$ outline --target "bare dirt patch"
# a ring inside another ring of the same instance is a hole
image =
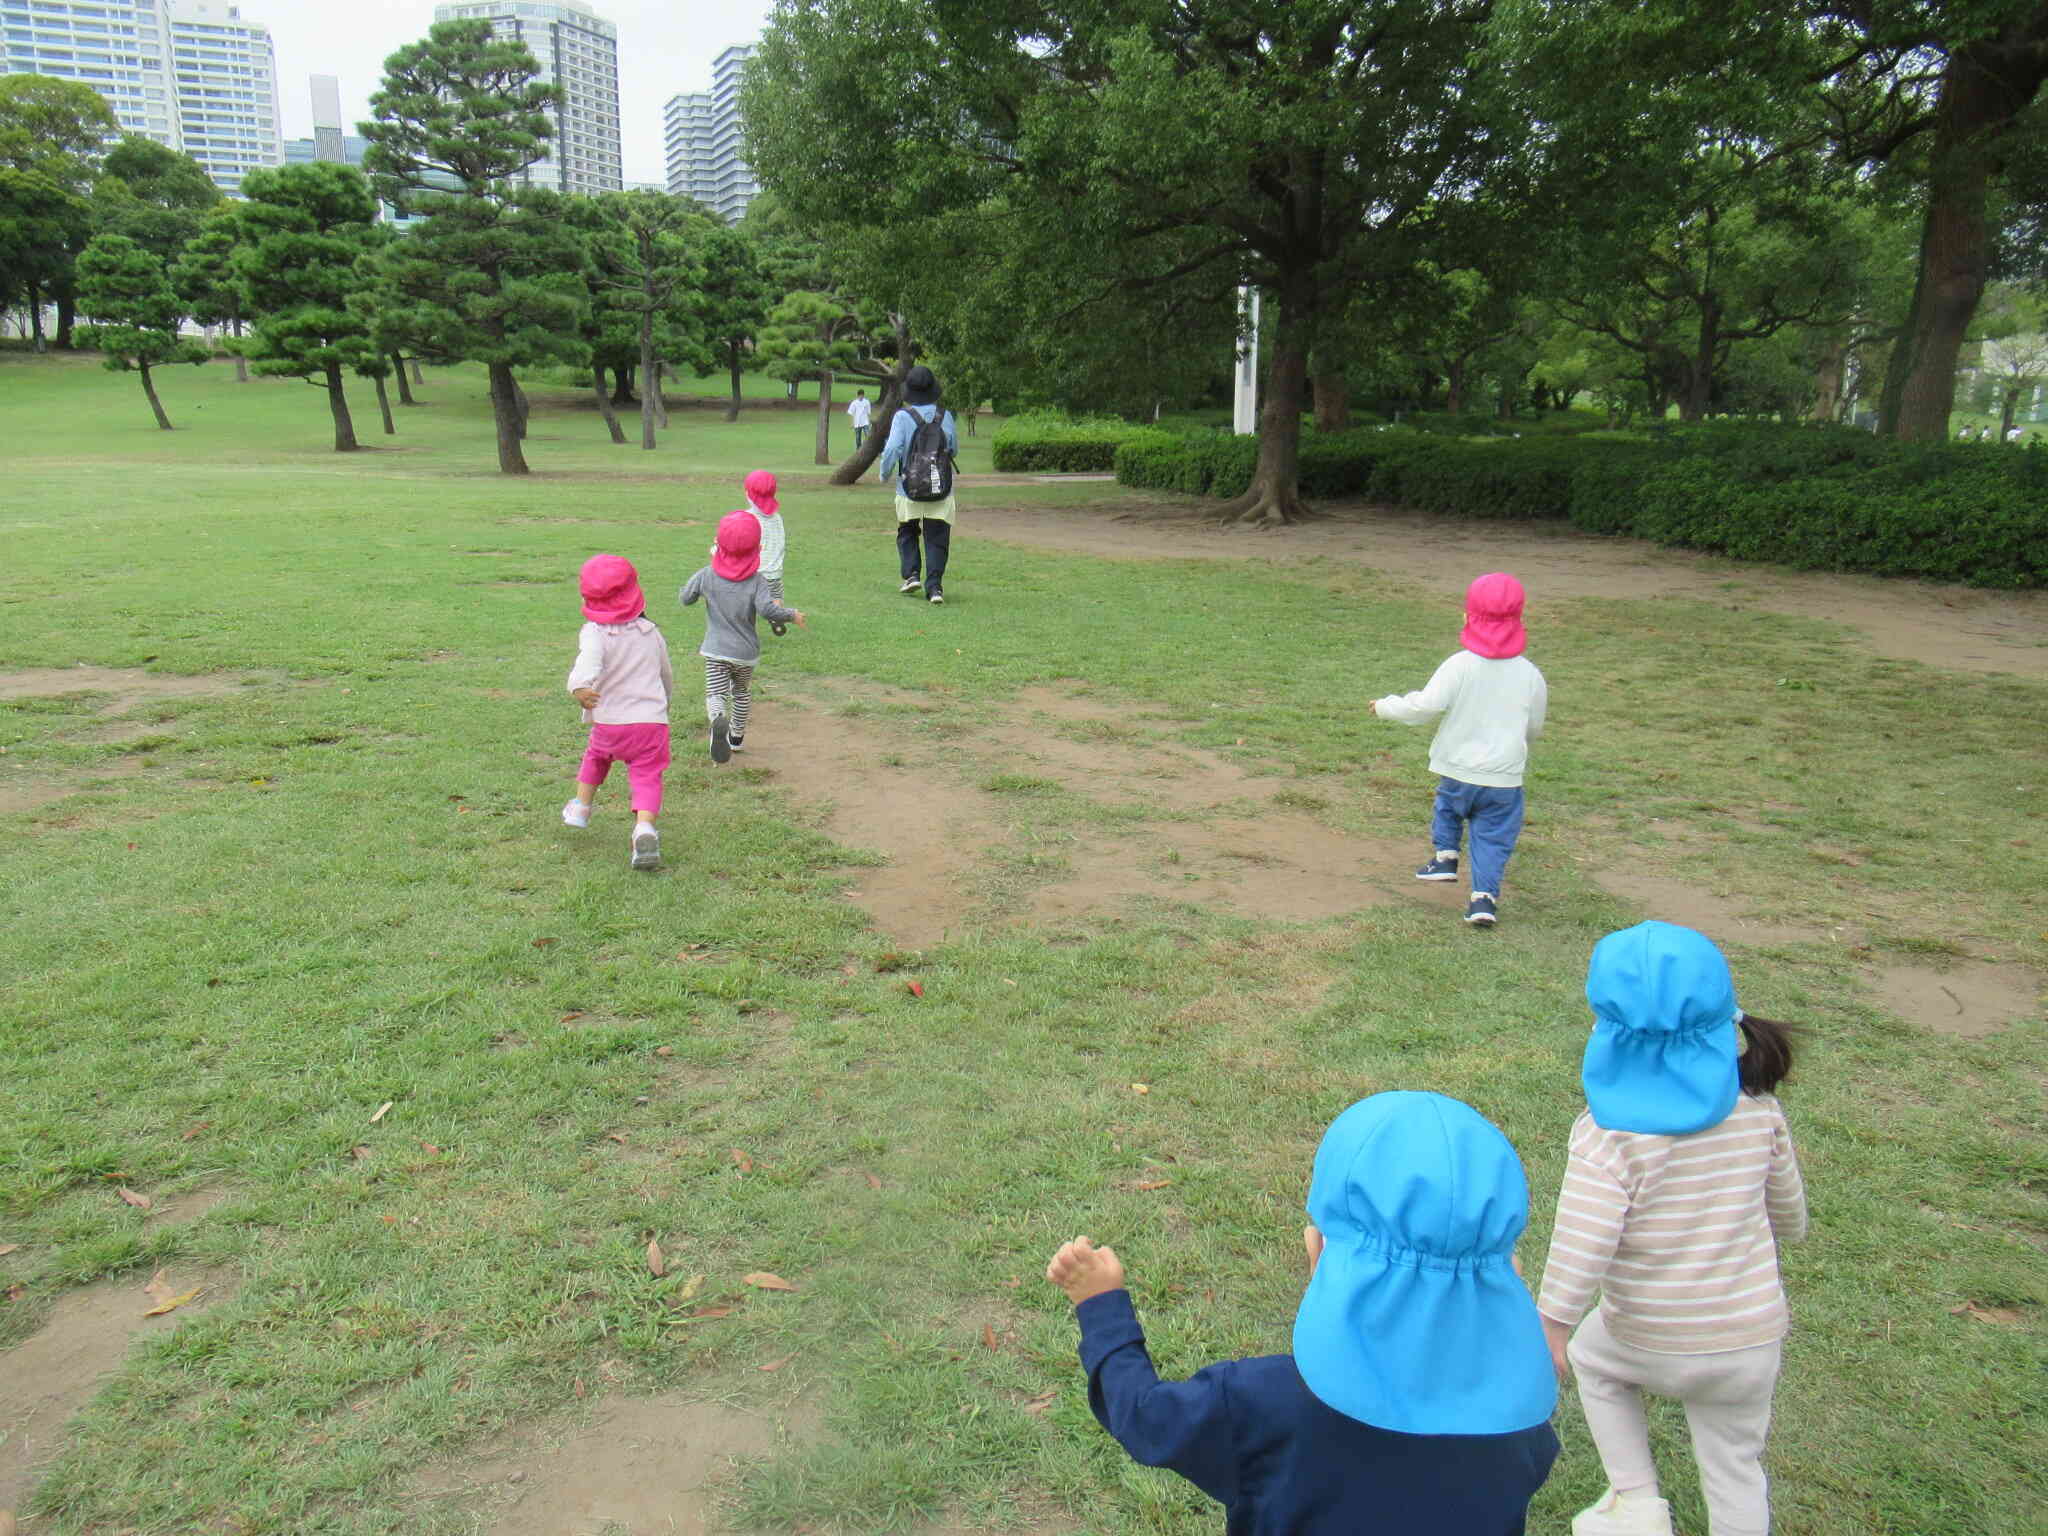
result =
[[[251,680],[242,675],[221,673],[193,675],[160,674],[137,669],[120,669],[89,666],[0,671],[0,699],[57,697],[88,692],[114,695],[97,708],[101,715],[117,715],[155,699],[229,694],[238,690]]]
[[[776,1454],[813,1432],[815,1415],[803,1402],[759,1411],[672,1394],[650,1398],[607,1397],[595,1403],[588,1421],[568,1428],[520,1429],[478,1448],[458,1464],[430,1468],[419,1481],[418,1495],[466,1512],[488,1536],[693,1536],[724,1527],[712,1520],[718,1491],[738,1461]]]
[[[135,777],[145,771],[142,762],[135,758],[122,758],[95,765],[63,780],[9,769],[0,779],[0,814],[32,811],[111,781]]]
[[[61,1450],[68,1424],[105,1378],[118,1368],[136,1334],[171,1332],[233,1293],[233,1275],[174,1263],[163,1270],[160,1281],[172,1297],[197,1288],[202,1294],[166,1315],[152,1318],[145,1315],[161,1298],[142,1290],[150,1275],[105,1281],[70,1292],[57,1301],[45,1326],[0,1357],[0,1508],[19,1508],[39,1478],[41,1467]]]
[[[1593,877],[1610,894],[1641,909],[1645,916],[1693,928],[1718,942],[1764,945],[1816,940],[1828,937],[1823,930],[1775,923],[1745,913],[1742,902],[1728,899],[1683,881],[1651,873],[1603,871]]]
[[[1965,962],[1943,970],[1911,965],[1880,966],[1875,985],[1881,1003],[1900,1017],[1945,1035],[1974,1039],[1985,1037],[2042,1010],[2042,990],[2033,978],[2017,967]]]
[[[1456,605],[1470,576],[1489,569],[1511,568],[1529,586],[1531,626],[1541,626],[1546,605],[1567,598],[1637,599],[1672,596],[1839,623],[1859,631],[1875,654],[1953,669],[2048,678],[2048,594],[1992,592],[1909,580],[1796,571],[1734,562],[1630,539],[1601,538],[1541,523],[1442,519],[1362,502],[1321,503],[1322,518],[1279,532],[1224,528],[1186,507],[1136,497],[1068,509],[975,506],[972,532],[1001,542],[1126,559],[1216,559],[1284,566],[1325,559],[1371,567],[1413,581],[1431,596]]]

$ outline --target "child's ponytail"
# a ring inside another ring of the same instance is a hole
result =
[[[1793,1036],[1800,1032],[1798,1026],[1744,1013],[1739,1022],[1746,1042],[1738,1063],[1741,1089],[1749,1095],[1771,1093],[1789,1074],[1793,1065]]]

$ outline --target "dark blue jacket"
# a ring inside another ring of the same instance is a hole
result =
[[[1547,1476],[1560,1448],[1549,1423],[1498,1436],[1419,1436],[1378,1429],[1337,1413],[1310,1394],[1289,1354],[1214,1364],[1184,1382],[1161,1382],[1153,1366],[1127,1290],[1093,1297],[1076,1308],[1093,1414],[1138,1462],[1175,1470],[1225,1506],[1229,1536],[1523,1536],[1528,1503]]]

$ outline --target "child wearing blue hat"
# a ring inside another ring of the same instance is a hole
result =
[[[1469,1106],[1436,1093],[1389,1091],[1351,1105],[1328,1129],[1315,1157],[1304,1233],[1312,1274],[1295,1321],[1292,1353],[1214,1364],[1184,1382],[1162,1382],[1154,1370],[1116,1254],[1078,1237],[1054,1254],[1046,1274],[1075,1304],[1093,1413],[1137,1461],[1174,1470],[1226,1506],[1228,1536],[1517,1536],[1559,1449],[1549,1421],[1558,1393],[1533,1300],[1513,1264],[1513,1246],[1526,1225],[1528,1194],[1521,1163],[1504,1135]]]
[[[1603,1461],[1610,1487],[1572,1523],[1574,1536],[1671,1536],[1673,1529],[1651,1457],[1641,1392],[1678,1398],[1685,1407],[1713,1536],[1767,1536],[1771,1517],[1762,1459],[1788,1319],[1776,1245],[1805,1236],[1807,1221],[1803,1184],[1784,1114],[1772,1091],[1792,1068],[1791,1027],[1742,1012],[1726,961],[1710,940],[1687,928],[1652,920],[1604,937],[1594,949],[1585,991],[1596,1018],[1581,1071],[1588,1107],[1575,1123],[1538,1304],[1558,1375],[1575,1372],[1587,1423]]]

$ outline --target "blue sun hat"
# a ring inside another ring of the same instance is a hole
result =
[[[1306,1210],[1326,1242],[1296,1317],[1292,1355],[1312,1395],[1349,1418],[1386,1430],[1419,1435],[1510,1434],[1547,1421],[1557,1404],[1557,1382],[1534,1300],[1512,1265],[1512,1250],[1527,1221],[1528,1189],[1521,1164],[1507,1137],[1470,1106],[1435,1092],[1380,1093],[1348,1107],[1327,1130],[1315,1158]]]
[[[1604,1129],[1681,1136],[1712,1128],[1727,1117],[1739,1096],[1740,1011],[1727,961],[1712,941],[1692,929],[1654,920],[1605,936],[1593,949],[1585,990],[1596,1020],[1584,1054],[1582,1076],[1588,1107],[1596,1123]]]

